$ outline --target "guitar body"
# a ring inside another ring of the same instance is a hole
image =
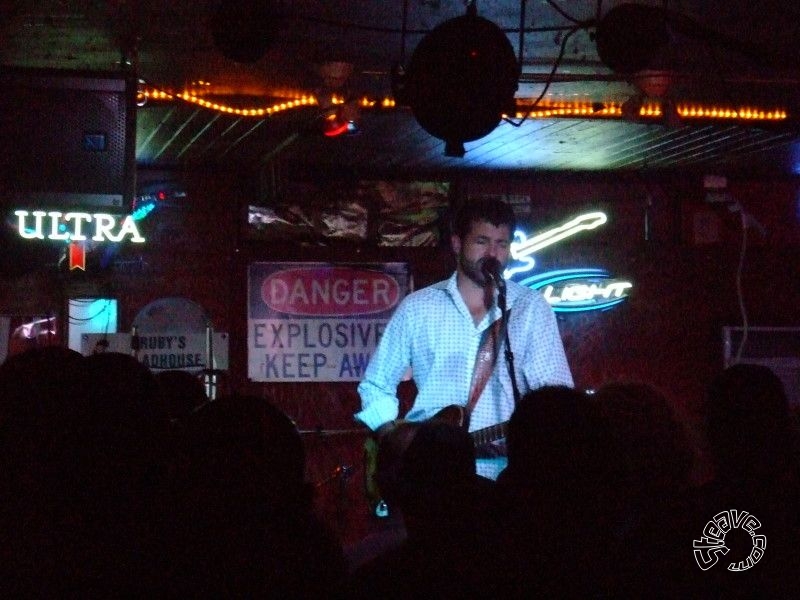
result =
[[[365,443],[365,490],[367,498],[373,510],[385,501],[392,502],[391,490],[397,479],[404,452],[409,446],[422,422],[416,421],[398,420],[390,430],[379,439],[372,436],[368,437]],[[466,430],[469,426],[469,415],[464,407],[459,405],[449,405],[438,411],[431,419],[443,421]],[[488,444],[504,437],[507,423],[504,422],[469,433],[477,447]],[[388,491],[389,497],[385,497]]]
[[[447,422],[454,426],[467,429],[469,425],[469,420],[468,415],[464,407],[459,405],[449,405],[437,412],[430,420],[438,420]]]

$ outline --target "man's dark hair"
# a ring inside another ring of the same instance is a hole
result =
[[[512,236],[516,227],[516,220],[512,207],[504,201],[497,198],[481,198],[466,201],[455,211],[452,221],[452,232],[463,239],[470,230],[473,223],[485,221],[495,226],[508,225]]]

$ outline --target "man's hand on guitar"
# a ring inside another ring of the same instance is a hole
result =
[[[381,438],[382,439],[397,427],[397,421],[391,420],[384,423],[372,432],[372,434],[376,439],[380,443]]]

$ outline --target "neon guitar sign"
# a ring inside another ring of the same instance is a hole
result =
[[[582,312],[594,310],[606,310],[624,301],[633,285],[630,281],[612,278],[606,270],[594,268],[556,270],[528,276],[518,280],[521,285],[541,291],[556,312]],[[536,264],[533,254],[538,251],[584,231],[595,229],[608,221],[606,214],[601,212],[590,212],[576,217],[558,226],[528,238],[523,232],[516,231],[510,247],[510,252],[514,261],[504,272],[504,277],[510,280],[512,276],[530,272]]]

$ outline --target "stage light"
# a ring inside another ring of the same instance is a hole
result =
[[[667,45],[670,39],[665,11],[659,8],[631,3],[624,3],[614,7],[601,19],[596,32],[596,42],[598,54],[602,62],[615,72],[628,74],[643,70],[649,66],[661,49]]]
[[[476,15],[473,2],[464,16],[448,20],[434,28],[416,47],[405,74],[394,73],[393,91],[401,95],[402,101],[408,103],[417,121],[428,133],[446,142],[445,154],[449,156],[464,156],[463,143],[484,137],[496,128],[504,114],[513,114],[515,110],[514,95],[518,87],[519,69],[512,47],[505,33],[491,22]]]

